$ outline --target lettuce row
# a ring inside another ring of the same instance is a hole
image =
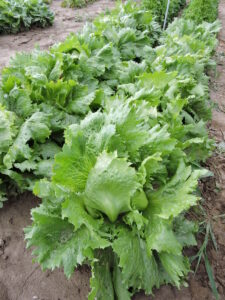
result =
[[[190,268],[188,260],[182,253],[183,247],[196,244],[194,234],[197,226],[184,218],[184,213],[199,200],[196,191],[198,179],[207,175],[207,171],[199,167],[200,162],[209,156],[213,148],[213,142],[208,137],[205,122],[210,118],[211,106],[208,87],[208,78],[205,74],[205,68],[212,65],[211,56],[216,45],[216,34],[219,28],[218,23],[198,25],[183,19],[173,21],[159,41],[160,45],[156,47],[160,31],[150,12],[131,3],[120,6],[110,14],[97,18],[93,24],[87,25],[79,35],[72,35],[64,42],[54,46],[49,52],[35,51],[31,54],[18,55],[10,67],[4,70],[0,98],[6,117],[7,147],[2,150],[1,171],[3,184],[10,179],[16,182],[21,188],[34,189],[34,193],[42,199],[42,205],[32,210],[33,225],[25,229],[27,244],[35,247],[34,254],[43,269],[62,267],[69,278],[78,265],[89,264],[92,270],[90,299],[130,299],[135,292],[141,289],[151,295],[153,288],[168,283],[181,287]]]
[[[73,8],[75,7],[80,8],[85,6],[90,3],[94,2],[96,0],[63,0],[61,6],[64,7],[69,7]]]
[[[179,97],[186,102],[182,109],[182,113],[188,123],[194,124],[198,122],[199,129],[188,135],[200,137],[204,135],[204,144],[207,150],[196,151],[198,140],[188,146],[193,148],[192,154],[204,159],[211,146],[202,119],[207,120],[210,116],[210,107],[207,78],[204,74],[204,69],[207,64],[212,64],[209,58],[217,40],[211,34],[217,30],[218,25],[206,30],[202,27],[193,28],[192,22],[183,22],[182,30],[192,37],[183,37],[183,52],[178,53],[178,47],[172,48],[172,44],[176,42],[177,37],[173,34],[167,42],[171,51],[171,57],[175,52],[174,62],[164,68],[165,61],[157,62],[164,59],[168,47],[153,49],[158,39],[160,31],[150,12],[138,7],[131,2],[123,6],[119,6],[110,14],[97,18],[94,23],[87,25],[78,36],[72,35],[67,38],[65,42],[54,46],[49,52],[36,50],[30,54],[19,54],[13,59],[10,67],[4,69],[2,76],[2,83],[0,89],[0,101],[6,109],[15,113],[17,117],[15,122],[18,137],[17,142],[13,140],[8,149],[4,152],[1,167],[2,181],[15,183],[21,189],[32,189],[36,180],[47,175],[52,176],[50,171],[54,156],[60,149],[64,142],[63,132],[68,125],[79,122],[90,111],[94,111],[103,106],[106,98],[119,92],[126,97],[132,94],[138,99],[147,99],[161,106],[174,97]],[[37,134],[40,126],[45,128],[45,132],[40,138],[26,127],[32,126],[37,125]],[[201,51],[200,55],[195,52],[187,57],[186,53],[190,47],[200,47]],[[142,79],[136,82],[136,77],[143,74]],[[199,37],[204,32],[202,42],[199,44]],[[194,70],[194,74],[190,76],[189,72]],[[178,73],[171,72],[179,68]],[[164,74],[168,70],[170,75]],[[152,74],[145,74],[155,72],[151,79]],[[23,140],[25,144],[18,142]],[[206,41],[208,45],[204,48]]]
[[[72,35],[68,37],[64,43],[56,45],[49,52],[37,50],[30,54],[25,53],[19,54],[13,59],[10,67],[4,69],[2,73],[2,82],[0,88],[0,102],[5,110],[14,112],[15,116],[14,125],[17,129],[16,134],[2,154],[0,173],[4,185],[8,186],[10,181],[21,189],[32,190],[36,180],[51,175],[51,168],[54,156],[60,149],[64,142],[64,129],[71,124],[78,123],[90,110],[99,108],[106,97],[115,94],[117,85],[123,82],[128,82],[147,66],[136,63],[132,60],[137,59],[141,60],[152,51],[151,45],[155,44],[161,30],[149,11],[138,10],[136,5],[130,3],[118,8],[101,21],[102,17],[97,18],[94,24],[89,24],[78,36]],[[115,76],[118,72],[122,74],[117,79],[109,78]]]
[[[147,9],[151,10],[156,17],[157,21],[162,25],[163,25],[165,17],[165,15],[167,7],[168,0],[157,0],[159,1],[151,0],[143,0],[142,3],[143,7],[146,9]],[[170,0],[170,4],[169,8],[168,13],[167,23],[170,23],[178,14],[183,7],[185,7],[186,3],[186,0]]]
[[[26,30],[33,26],[38,27],[44,27],[52,25],[54,18],[54,14],[50,10],[47,4],[42,0],[0,0],[0,34],[11,33],[15,33]]]
[[[206,22],[213,22],[217,19],[218,15],[218,9],[219,1],[217,0],[191,0],[191,1],[184,13],[184,17],[187,19],[190,19],[194,21],[198,24],[199,24],[205,21]]]
[[[165,284],[171,283],[179,288],[183,283],[190,269],[189,261],[182,253],[183,247],[197,244],[193,234],[196,230],[196,225],[184,218],[183,214],[192,206],[196,205],[199,198],[196,193],[198,179],[208,175],[207,170],[199,168],[199,163],[208,157],[213,147],[213,143],[208,137],[204,122],[210,117],[210,104],[208,92],[208,79],[204,72],[206,67],[212,64],[210,57],[216,44],[215,35],[219,27],[217,23],[196,26],[193,22],[180,19],[171,24],[160,40],[161,45],[151,50],[151,56],[145,56],[140,62],[128,61],[122,63],[131,70],[128,74],[114,69],[109,79],[117,81],[117,89],[112,82],[113,93],[105,92],[105,96],[93,103],[89,112],[79,123],[69,125],[65,131],[65,143],[61,152],[55,155],[51,179],[43,179],[35,184],[34,193],[42,199],[42,205],[32,210],[33,225],[25,229],[28,246],[35,246],[34,255],[44,269],[62,267],[69,278],[77,266],[83,264],[90,264],[92,271],[90,299],[130,299],[133,294],[139,290],[143,290],[148,294],[152,294],[153,288]],[[137,73],[132,77],[135,65]]]

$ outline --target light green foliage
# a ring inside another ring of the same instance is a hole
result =
[[[199,24],[205,21],[206,22],[213,22],[217,19],[218,13],[218,7],[219,1],[217,0],[191,0],[189,5],[185,11],[184,13],[184,17],[191,20],[197,22],[195,23]]]
[[[45,4],[45,1],[39,0],[0,0],[0,33],[16,33],[22,31],[27,30],[32,27],[44,27],[52,25],[54,18],[54,14],[50,10],[47,4]]]
[[[49,129],[49,116],[41,112],[36,112],[28,119],[22,125],[14,142],[10,148],[8,152],[4,157],[3,161],[5,166],[9,169],[11,169],[14,162],[18,159],[31,159],[33,152],[32,154],[30,147],[26,143],[31,139],[35,140],[35,141],[43,143],[49,136],[51,131]]]
[[[162,25],[163,25],[165,17],[166,10],[167,6],[168,0],[143,0],[142,3],[143,3],[143,7],[152,11],[152,12],[156,17],[157,21]],[[167,24],[171,22],[173,19],[173,18],[177,16],[179,12],[186,4],[186,0],[171,0],[170,3],[170,5],[168,13]]]
[[[208,173],[199,166],[211,153],[214,144],[208,137],[205,123],[210,117],[210,104],[208,86],[208,78],[205,74],[205,68],[211,65],[211,58],[216,42],[217,23],[196,26],[192,21],[176,20],[158,40],[160,30],[150,11],[129,2],[124,5],[120,4],[113,12],[102,15],[91,24],[87,25],[80,34],[70,36],[63,42],[52,47],[49,52],[37,50],[30,54],[17,55],[11,66],[3,71],[0,93],[0,101],[5,111],[13,111],[12,120],[5,122],[4,132],[12,132],[6,140],[7,147],[3,151],[1,173],[5,183],[10,180],[15,181],[21,188],[30,189],[34,186],[34,193],[42,199],[41,206],[32,210],[33,224],[25,230],[28,246],[34,246],[36,259],[44,269],[49,268],[63,267],[68,278],[79,264],[90,264],[92,271],[90,299],[130,299],[135,292],[143,288],[147,294],[152,294],[152,289],[166,283],[170,283],[180,287],[189,271],[189,263],[182,253],[183,247],[195,244],[195,225],[184,218],[185,212],[199,201],[196,191],[198,180]],[[154,48],[159,41],[160,45]],[[10,115],[6,114],[7,121]]]
[[[79,8],[83,7],[89,4],[90,3],[94,2],[96,0],[63,0],[62,5],[61,3],[62,7],[68,7],[75,8],[73,7]]]
[[[15,126],[16,120],[16,116],[13,112],[5,110],[4,108],[0,106],[0,121],[1,119],[0,128],[0,138],[1,142],[0,147],[0,155],[8,150],[9,146],[11,145],[16,134],[16,124]]]
[[[72,275],[76,266],[83,263],[88,258],[93,258],[93,250],[97,248],[99,249],[107,247],[110,243],[106,240],[102,238],[96,233],[83,226],[75,233],[71,224],[51,214],[42,207],[41,207],[33,213],[34,220],[37,220],[39,226],[25,229],[27,238],[32,237],[32,241],[28,242],[28,246],[39,244],[38,250],[35,250],[35,254],[39,257],[38,262],[42,264],[42,269],[50,268],[52,270],[57,267],[64,267],[65,274],[69,277]]]
[[[91,207],[91,210],[96,210],[104,213],[108,216],[109,220],[113,222],[117,219],[119,214],[130,211],[131,209],[131,198],[134,194],[139,185],[138,184],[138,179],[133,168],[130,167],[126,160],[122,158],[118,158],[116,153],[108,154],[104,151],[98,158],[95,165],[88,175],[85,191],[85,204],[87,208]]]
[[[173,142],[170,147],[165,149],[165,141],[170,140],[170,135],[165,127],[154,129],[153,133],[136,148],[134,152],[129,152],[130,133],[125,131],[120,135],[120,121],[126,124],[130,117],[129,113],[124,114],[123,107],[127,107],[126,112],[132,111],[134,125],[137,121],[136,131],[151,133],[152,129],[149,123],[151,119],[151,110],[147,110],[143,100],[137,101],[122,98],[119,103],[117,99],[109,99],[103,112],[98,111],[87,115],[79,124],[71,125],[66,131],[66,145],[61,153],[57,154],[53,170],[53,175],[49,190],[54,207],[49,202],[49,193],[45,194],[46,185],[43,181],[36,185],[35,192],[43,198],[43,203],[41,207],[33,210],[32,214],[34,221],[32,227],[26,229],[26,237],[28,244],[37,246],[34,252],[43,268],[64,266],[66,275],[70,275],[65,261],[70,249],[71,253],[69,260],[72,269],[78,264],[82,264],[84,255],[87,262],[92,265],[91,293],[89,299],[107,297],[111,299],[124,297],[128,300],[135,291],[142,289],[148,294],[152,294],[152,288],[164,283],[172,283],[179,287],[183,281],[183,277],[189,270],[188,260],[182,255],[182,249],[184,245],[196,244],[193,234],[196,228],[187,222],[180,214],[197,203],[198,199],[194,194],[199,177],[205,175],[206,171],[202,170],[193,171],[188,162],[183,162],[186,156],[179,144]],[[49,217],[73,227],[71,235],[72,245],[68,244],[55,243],[55,231],[51,235],[49,226],[45,232],[41,230],[41,241],[35,239],[39,238],[41,228],[39,211],[44,211]],[[132,206],[132,198],[137,190],[144,192],[148,207],[139,209]],[[93,246],[82,241],[89,232]],[[134,144],[139,143],[139,132],[132,137]],[[118,109],[114,113],[114,118],[110,117],[111,111],[116,103]],[[99,250],[106,248],[101,252],[95,251],[95,241],[99,241]],[[76,245],[76,238],[80,238],[80,232],[82,232],[81,244]],[[154,149],[161,150],[161,153],[149,155]],[[172,166],[168,158],[173,156],[176,161]],[[52,242],[47,238],[48,234],[54,237]],[[160,181],[158,175],[162,173],[164,178]],[[156,168],[152,169],[151,161],[155,163]],[[46,254],[47,249],[51,249],[51,255]],[[80,261],[77,260],[77,253],[80,253]],[[47,248],[42,246],[48,240]],[[130,287],[133,292],[129,294]],[[186,233],[183,237],[182,232]]]
[[[157,215],[163,219],[168,219],[171,217],[176,217],[183,211],[185,211],[196,203],[196,196],[191,193],[196,188],[197,184],[197,179],[202,176],[206,175],[209,172],[206,170],[198,170],[192,171],[190,167],[186,167],[182,159],[178,166],[176,173],[166,185],[154,192],[151,191],[149,194],[149,198],[151,203],[149,209],[153,215]],[[183,197],[182,203],[179,201]],[[173,193],[170,191],[173,190]]]
[[[122,274],[123,282],[126,288],[132,287],[136,290],[144,289],[148,295],[151,293],[154,286],[159,286],[160,280],[161,280],[158,268],[157,263],[154,256],[148,255],[146,241],[140,237],[136,234],[124,228],[119,234],[117,239],[113,242],[113,249],[119,258],[119,265],[122,270]]]
[[[136,65],[141,73],[142,69],[139,64],[126,62],[132,59],[144,57],[159,36],[159,27],[148,11],[139,11],[134,3],[124,6],[119,6],[110,14],[96,19],[95,25],[88,25],[78,36],[72,35],[67,38],[64,43],[53,46],[50,52],[37,50],[29,54],[18,54],[12,61],[10,67],[4,69],[2,73],[2,82],[0,88],[0,102],[6,110],[14,112],[17,130],[15,135],[16,139],[11,139],[12,143],[8,143],[3,156],[4,171],[3,184],[5,180],[15,182],[15,174],[23,175],[30,180],[24,186],[20,186],[21,189],[27,188],[31,190],[36,180],[46,175],[51,176],[54,156],[62,146],[64,142],[64,130],[68,125],[78,123],[89,111],[94,110],[104,105],[105,99],[115,93],[113,89],[121,82],[129,82],[130,77],[134,79],[137,74]],[[132,134],[130,130],[130,150],[134,151],[132,143]],[[126,125],[128,131],[130,124],[121,124],[121,132]],[[124,78],[128,66],[129,70],[128,79]],[[113,75],[117,76],[118,71],[123,73],[115,80]],[[113,131],[113,123],[106,131]],[[132,51],[127,54],[127,44]],[[146,49],[142,47],[146,42]],[[99,33],[93,37],[94,32]],[[132,111],[129,116],[132,118]],[[140,136],[141,140],[145,136]],[[48,151],[52,147],[53,151]],[[80,164],[81,168],[85,166]]]

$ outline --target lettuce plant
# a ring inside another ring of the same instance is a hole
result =
[[[213,22],[217,19],[218,15],[218,7],[219,1],[217,0],[192,0],[186,10],[185,9],[184,17],[192,20],[199,24],[205,21],[206,22]]]
[[[154,287],[169,283],[179,287],[183,284],[190,269],[189,261],[183,254],[183,247],[197,244],[194,237],[196,225],[185,218],[185,213],[200,200],[196,190],[199,179],[209,173],[199,165],[210,155],[214,142],[208,138],[205,122],[210,119],[211,109],[206,70],[212,63],[211,59],[216,43],[216,34],[219,29],[218,23],[197,25],[189,20],[175,20],[159,39],[160,29],[150,11],[128,1],[125,5],[119,5],[113,12],[102,15],[91,24],[86,25],[81,33],[69,36],[65,41],[52,47],[49,52],[36,50],[30,54],[19,54],[12,62],[11,66],[3,71],[0,99],[4,122],[0,132],[4,137],[1,152],[1,184],[4,188],[10,180],[23,189],[33,189],[35,195],[42,199],[41,205],[32,210],[32,225],[25,229],[26,238],[28,247],[34,247],[34,254],[43,269],[62,267],[69,278],[78,265],[88,264],[92,270],[90,299],[128,299],[140,289],[151,295]],[[5,200],[3,188],[0,199]]]
[[[22,31],[27,30],[32,27],[44,27],[52,25],[54,18],[54,14],[50,10],[48,6],[44,1],[40,0],[0,0],[0,34],[9,33],[16,33]]]
[[[168,0],[143,0],[142,3],[143,7],[147,9],[151,10],[156,17],[157,21],[162,25],[163,25],[165,17],[165,15],[167,7]],[[171,0],[168,12],[167,24],[171,22],[178,14],[181,9],[186,5],[186,0]]]

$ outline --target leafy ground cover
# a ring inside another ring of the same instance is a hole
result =
[[[146,0],[142,1],[142,4],[145,9],[151,10],[154,16],[156,16],[157,22],[158,22],[162,25],[164,20],[167,4],[167,0],[160,0],[156,1],[152,0]],[[170,6],[168,14],[168,22],[171,22],[174,17],[176,17],[181,8],[182,8],[186,5],[186,1],[184,0],[172,0],[170,4]],[[76,7],[80,8],[96,0],[63,0],[62,5],[64,7]]]
[[[85,6],[90,3],[94,2],[96,0],[63,0],[62,5],[62,7],[71,7],[71,8],[75,7],[80,8]]]
[[[54,14],[50,10],[48,6],[44,1],[40,0],[0,0],[0,34],[11,33],[16,33],[22,31],[27,30],[33,26],[36,27],[44,27],[52,25],[54,18]]]
[[[50,52],[37,50],[30,54],[19,54],[12,62],[11,67],[7,68],[2,72],[1,101],[4,106],[3,111],[8,110],[14,113],[8,117],[8,124],[3,127],[8,133],[4,135],[9,147],[2,148],[2,163],[1,172],[3,176],[2,180],[9,186],[8,178],[12,179],[21,188],[32,189],[36,179],[45,176],[49,171],[54,156],[61,148],[64,142],[63,132],[67,125],[79,122],[91,109],[95,109],[101,106],[101,102],[108,96],[115,94],[118,84],[134,77],[144,65],[136,68],[139,64],[125,62],[131,59],[140,59],[152,51],[151,47],[157,40],[160,32],[158,24],[153,20],[150,11],[135,11],[137,7],[129,4],[121,10],[117,9],[113,14],[105,16],[101,23],[101,17],[97,19],[94,24],[87,25],[80,36],[71,35],[65,42],[52,48]],[[129,68],[131,73],[126,79],[126,73]],[[96,36],[90,38],[96,30]],[[122,75],[117,78],[118,72]],[[126,22],[131,24],[128,28]],[[16,140],[13,136],[17,136]]]
[[[63,266],[67,276],[71,275],[77,265],[85,263],[92,265],[92,274],[90,299],[127,299],[141,288],[149,295],[153,288],[165,283],[171,283],[179,287],[190,268],[188,259],[182,255],[183,247],[195,244],[196,225],[185,219],[184,212],[197,203],[199,197],[196,193],[198,179],[209,173],[199,166],[210,154],[214,143],[209,139],[205,125],[211,114],[207,77],[203,71],[212,64],[211,57],[216,44],[216,34],[219,27],[218,23],[195,25],[192,21],[181,19],[173,22],[162,37],[158,47],[152,48],[157,43],[160,31],[150,12],[133,4],[128,3],[111,13],[97,19],[93,25],[89,25],[77,36],[72,35],[64,42],[53,47],[50,52],[36,51],[32,54],[19,54],[10,67],[4,70],[1,90],[2,114],[5,121],[1,131],[3,138],[1,171],[3,183],[10,179],[23,188],[34,189],[34,193],[43,199],[42,205],[32,211],[33,225],[25,230],[29,246],[36,246],[34,253],[44,269]]]
[[[137,290],[142,289],[148,294],[152,293],[152,287],[165,283],[171,283],[179,287],[183,282],[183,277],[189,272],[189,262],[182,254],[182,247],[196,243],[193,234],[196,229],[195,225],[185,219],[182,214],[200,199],[194,194],[199,177],[207,175],[207,171],[199,168],[199,163],[208,156],[212,147],[212,142],[208,139],[203,119],[207,119],[210,110],[207,99],[208,81],[204,71],[216,42],[215,34],[218,29],[218,24],[195,26],[193,22],[181,19],[174,22],[168,29],[161,41],[161,45],[154,50],[155,56],[148,61],[149,57],[143,60],[151,69],[145,69],[137,75],[136,80],[122,83],[115,95],[107,97],[101,104],[102,108],[88,114],[79,124],[69,126],[65,133],[66,141],[62,152],[56,155],[53,167],[53,175],[51,181],[44,179],[35,185],[34,193],[43,199],[42,205],[32,211],[33,226],[25,230],[29,246],[36,246],[34,253],[44,269],[62,266],[69,277],[77,265],[89,262],[92,267],[91,292],[89,299],[114,299],[115,295],[119,299],[129,299]]]
[[[151,10],[156,17],[158,22],[162,25],[163,25],[165,17],[166,10],[168,1],[166,0],[161,0],[157,1],[153,0],[143,0],[142,2],[144,7],[147,9]],[[186,0],[171,0],[170,3],[168,14],[167,24],[168,23],[170,23],[177,15],[182,8],[185,7],[186,3]]]
[[[218,13],[218,5],[219,1],[217,0],[192,0],[189,5],[184,14],[185,16],[185,18],[193,20],[198,23],[202,23],[204,21],[209,22],[213,22],[217,19]]]

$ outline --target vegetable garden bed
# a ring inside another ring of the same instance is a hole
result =
[[[211,153],[213,142],[208,139],[203,123],[210,117],[210,103],[208,99],[208,78],[204,73],[206,66],[210,65],[218,24],[197,26],[189,21],[180,20],[173,23],[160,40],[161,47],[151,48],[158,43],[159,29],[147,11],[141,11],[128,5],[102,20],[98,19],[93,27],[88,27],[78,37],[72,36],[64,43],[53,47],[50,54],[37,51],[31,55],[17,56],[13,66],[4,71],[2,95],[6,108],[15,112],[16,116],[2,112],[9,124],[8,130],[13,134],[2,145],[4,168],[1,172],[25,188],[31,188],[35,182],[50,170],[55,153],[52,182],[50,176],[35,185],[34,192],[44,200],[41,207],[33,210],[33,226],[25,230],[28,243],[37,247],[35,253],[44,269],[63,266],[66,274],[71,275],[75,266],[87,259],[92,265],[91,293],[89,298],[114,299],[114,292],[119,299],[128,299],[132,293],[144,288],[148,294],[161,283],[171,283],[179,287],[189,269],[188,260],[181,255],[183,246],[196,244],[194,237],[196,226],[180,214],[196,203],[198,197],[194,193],[199,176],[208,174],[199,164]],[[59,147],[63,143],[58,133],[72,123],[65,133],[66,145],[61,153]],[[18,126],[23,119],[25,124],[19,129],[19,138],[12,142]],[[76,69],[70,62],[71,58],[76,60]],[[24,171],[28,175],[31,170],[34,177],[23,176]],[[7,242],[3,240],[2,247],[7,249]],[[55,98],[55,107],[53,110],[51,100]],[[51,140],[45,143],[51,132]],[[31,138],[35,143],[26,143]],[[89,41],[90,33],[94,38]],[[6,152],[9,143],[11,149]],[[58,98],[58,91],[63,92]],[[113,36],[113,25],[116,29]],[[93,260],[93,256],[100,261]]]

